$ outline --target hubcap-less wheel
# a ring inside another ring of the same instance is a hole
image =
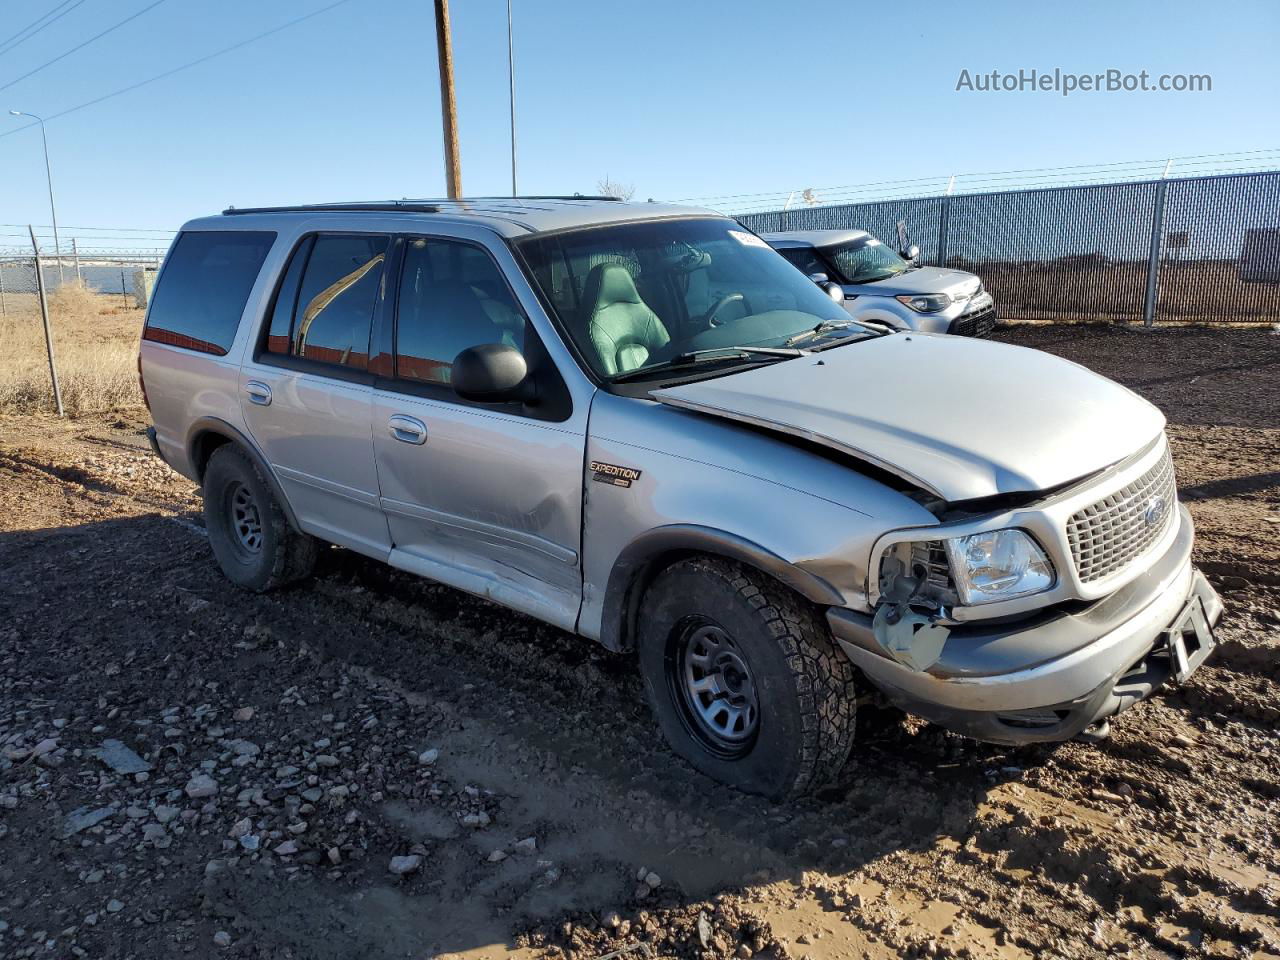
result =
[[[263,534],[261,518],[258,506],[249,489],[243,484],[235,483],[229,491],[230,508],[229,513],[232,531],[240,548],[247,553],[256,554],[262,550],[263,542]]]
[[[689,624],[677,639],[678,686],[683,705],[692,730],[706,746],[719,755],[729,757],[743,754],[749,749],[759,726],[759,711],[755,682],[743,653],[726,631],[716,624],[703,621]]]

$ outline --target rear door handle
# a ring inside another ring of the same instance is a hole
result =
[[[421,421],[415,418],[403,415],[392,415],[388,421],[388,429],[392,437],[399,441],[416,445],[423,445],[427,439],[427,428]]]
[[[271,404],[272,394],[270,388],[265,384],[261,382],[252,380],[245,383],[244,389],[252,403],[265,406]]]

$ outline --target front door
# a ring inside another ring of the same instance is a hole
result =
[[[393,329],[386,338],[388,354],[373,396],[373,439],[383,508],[393,543],[391,563],[489,598],[567,629],[574,628],[581,598],[580,551],[584,434],[557,416],[554,404],[473,404],[460,400],[449,385],[452,360],[464,348],[501,341],[522,350],[541,385],[559,377],[491,255],[479,244],[451,238],[402,238],[397,277],[388,281],[398,291]]]

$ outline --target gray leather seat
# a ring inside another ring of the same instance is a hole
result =
[[[651,354],[670,342],[669,334],[657,315],[643,302],[627,269],[617,263],[602,263],[590,269],[584,291],[584,301],[588,309],[588,335],[599,356],[601,371],[609,376],[637,369],[644,364]]]

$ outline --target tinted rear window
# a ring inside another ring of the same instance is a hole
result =
[[[249,294],[276,236],[274,232],[252,231],[191,231],[180,235],[164,266],[152,299],[143,339],[225,356],[233,342]]]

